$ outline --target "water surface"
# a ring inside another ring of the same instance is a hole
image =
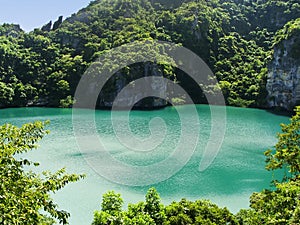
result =
[[[179,172],[166,181],[153,185],[159,192],[164,203],[169,203],[173,200],[179,200],[184,197],[193,200],[202,198],[209,199],[221,206],[226,206],[234,212],[247,207],[251,193],[269,187],[273,174],[264,170],[265,158],[262,152],[276,144],[276,133],[280,131],[279,123],[288,123],[288,118],[257,109],[247,109],[227,107],[227,127],[223,145],[212,165],[206,170],[202,172],[198,170],[203,151],[210,133],[210,107],[198,104],[197,109],[199,115],[200,127],[199,133],[200,137],[196,150],[191,159]],[[40,148],[27,154],[30,159],[41,163],[39,170],[49,170],[54,171],[65,166],[70,173],[84,173],[88,176],[82,181],[69,185],[54,196],[61,208],[71,213],[70,225],[83,225],[92,223],[93,211],[100,208],[102,194],[109,190],[114,190],[121,193],[126,203],[142,201],[149,186],[143,187],[132,187],[113,183],[103,178],[89,167],[77,145],[72,126],[72,109],[40,108],[0,109],[0,124],[9,123],[20,126],[24,123],[40,120],[50,120],[51,124],[47,128],[52,132],[40,142]],[[115,136],[111,121],[111,111],[96,111],[95,118],[98,132],[105,146],[113,157],[126,163],[140,166],[149,165],[164,159],[174,150],[181,133],[180,121],[176,111],[172,106],[164,109],[155,111],[131,111],[130,116],[130,129],[136,135],[142,138],[147,137],[150,133],[148,124],[151,119],[159,117],[165,121],[167,134],[165,139],[154,152],[143,154],[130,151],[120,144]],[[82,122],[83,131],[89,132],[90,127]],[[120,117],[124,116],[125,112],[118,112]],[[184,106],[188,112],[190,106]],[[81,116],[84,122],[84,111]],[[87,154],[97,154],[91,151]]]

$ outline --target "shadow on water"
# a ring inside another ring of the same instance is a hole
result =
[[[93,156],[96,154],[93,152],[90,153],[86,152],[87,153],[79,152],[74,152],[76,153],[65,154],[68,156],[72,158],[81,158],[89,156]]]
[[[275,108],[276,107],[269,109],[265,109],[266,112],[271,113],[275,115],[282,116],[291,117],[295,114],[294,111],[287,111],[286,109],[277,107]]]
[[[79,153],[73,153],[68,155],[71,157],[80,157],[80,158],[84,156],[85,154],[86,156],[86,154],[78,152]]]

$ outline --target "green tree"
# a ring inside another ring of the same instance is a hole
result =
[[[33,149],[37,148],[37,142],[49,132],[43,128],[48,123],[38,122],[26,124],[19,128],[10,124],[6,124],[0,127],[0,163],[1,167],[0,174],[0,224],[7,225],[17,224],[27,225],[46,224],[46,221],[52,221],[57,220],[62,224],[67,224],[67,220],[70,214],[65,211],[58,209],[58,205],[54,203],[50,195],[62,188],[70,182],[74,182],[84,177],[82,175],[66,174],[64,168],[54,173],[44,172],[41,175],[24,168],[31,165],[38,166],[38,163],[34,163],[26,159],[20,159],[20,154],[25,153]],[[44,213],[51,218],[46,219]]]
[[[94,220],[92,224],[93,225],[106,225],[110,224],[113,225],[121,224],[122,218],[122,211],[123,199],[122,199],[120,194],[116,193],[113,191],[109,191],[103,195],[103,197],[101,205],[102,210],[100,211],[95,211],[94,216]]]
[[[166,207],[166,214],[167,218],[165,223],[166,225],[189,224],[205,225],[207,224],[211,225],[216,224],[220,225],[224,224],[238,224],[233,214],[229,212],[228,208],[220,208],[215,204],[211,203],[210,201],[204,200],[198,200],[194,202],[186,200],[187,199],[183,199],[179,202],[174,202],[170,204],[170,205]]]
[[[266,163],[267,161],[266,169],[271,170],[281,169],[287,167],[291,175],[288,179],[283,179],[282,182],[274,181],[275,189],[271,190],[264,190],[258,193],[253,193],[250,199],[250,203],[251,210],[242,210],[236,215],[241,224],[277,224],[281,225],[290,224],[294,225],[299,224],[300,218],[300,179],[299,175],[300,155],[300,107],[298,106],[295,110],[296,114],[291,118],[289,124],[281,124],[282,132],[278,134],[278,142],[275,146],[275,150],[267,150],[265,154],[267,158]]]
[[[124,224],[128,225],[133,224],[144,224],[154,225],[156,224],[154,220],[149,214],[145,212],[145,202],[140,202],[136,204],[130,204],[128,205],[128,209],[124,214]]]
[[[155,188],[150,188],[147,193],[145,199],[146,197],[145,208],[145,212],[154,220],[156,224],[163,224],[166,218],[164,211],[164,206],[160,203],[161,200],[159,195]]]
[[[239,224],[244,225],[262,225],[263,223],[263,218],[261,218],[261,214],[256,211],[257,210],[251,209],[242,209],[236,214],[236,218]]]
[[[14,95],[14,91],[13,88],[10,87],[3,82],[0,82],[0,107],[2,107],[11,103],[13,99]]]
[[[122,199],[120,194],[114,192],[114,191],[110,191],[108,192],[103,195],[102,205],[101,203],[102,210],[111,214],[117,214],[121,212],[123,203],[123,199]]]
[[[156,223],[154,221],[149,215],[145,214],[139,214],[137,215],[131,219],[127,217],[124,218],[124,225],[155,225]]]
[[[120,206],[123,201],[121,200],[120,195],[113,192],[104,193],[102,204],[102,210],[94,212],[94,220],[92,225],[170,225],[187,224],[207,225],[238,224],[233,214],[229,212],[229,210],[225,208],[220,208],[216,205],[208,201],[196,201],[194,202],[183,199],[179,202],[174,202],[165,207],[161,204],[159,195],[155,188],[150,188],[146,195],[146,201],[135,204],[129,204],[127,210],[122,211]]]
[[[251,214],[255,220],[259,219],[259,224],[270,224],[283,225],[290,224],[294,225],[299,224],[300,218],[300,201],[299,197],[300,193],[300,180],[298,180],[281,183],[276,183],[276,190],[273,191],[269,190],[265,190],[259,193],[255,193],[251,196],[250,200],[250,204],[251,208],[255,210],[256,214]]]
[[[282,133],[277,134],[278,141],[275,147],[275,151],[270,149],[265,152],[267,165],[266,166],[267,169],[270,170],[280,169],[285,167],[289,168],[289,171],[293,177],[299,175],[300,171],[300,105],[295,110],[296,114],[290,120],[290,124],[281,124]]]

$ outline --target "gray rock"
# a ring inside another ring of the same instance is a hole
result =
[[[268,107],[279,107],[284,108],[288,110],[292,110],[296,105],[300,103],[300,59],[293,57],[289,54],[293,48],[295,48],[294,44],[297,37],[293,37],[283,41],[275,47],[274,52],[274,58],[268,66],[268,71],[267,86],[266,86],[268,93]],[[295,47],[300,47],[299,45]]]
[[[51,21],[45,25],[40,29],[45,32],[50,32],[52,27],[52,21]]]
[[[162,82],[158,82],[154,77],[163,77],[163,73],[157,64],[150,63],[146,63],[136,68],[132,68],[138,71],[142,71],[144,72],[137,77],[137,73],[133,72],[128,75],[124,74],[120,71],[116,73],[112,82],[114,84],[112,90],[106,90],[100,94],[98,101],[98,107],[106,107],[111,108],[114,103],[114,108],[127,109],[134,105],[136,108],[145,109],[149,109],[165,107],[169,103],[165,100],[167,97],[167,91],[168,87],[167,83]],[[135,86],[135,80],[143,77],[151,77],[149,85],[145,86]],[[165,99],[150,97],[149,99],[145,99],[138,101],[143,96],[147,95],[147,93],[156,93],[161,96],[165,96]],[[134,88],[134,94],[128,90],[123,91],[121,90],[127,86]],[[120,96],[116,102],[116,98],[121,91],[122,91],[122,95]]]

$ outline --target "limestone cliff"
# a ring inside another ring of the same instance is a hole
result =
[[[299,49],[299,43],[300,35],[293,35],[287,39],[283,40],[275,46],[274,51],[274,55],[273,59],[268,67],[269,72],[268,75],[267,85],[268,97],[268,107],[278,107],[283,108],[289,110],[293,110],[294,106],[300,103],[300,58],[298,53]]]
[[[126,74],[126,71],[123,70],[118,72],[109,80],[107,84],[101,92],[99,96],[97,106],[100,107],[110,108],[114,105],[115,108],[125,109],[132,106],[136,108],[143,109],[151,109],[165,107],[169,103],[165,100],[167,97],[167,83],[163,82],[158,82],[154,79],[147,85],[139,85],[135,86],[135,82],[134,80],[145,77],[164,77],[162,70],[159,65],[151,63],[146,63],[133,66],[130,69],[130,73]],[[165,98],[158,98],[147,96],[147,93],[160,93],[159,95]],[[133,87],[135,95],[127,90],[123,91],[126,86]],[[146,96],[148,97],[138,102],[138,99],[142,99],[141,96]],[[122,90],[121,98],[120,95],[116,101],[116,98]]]

